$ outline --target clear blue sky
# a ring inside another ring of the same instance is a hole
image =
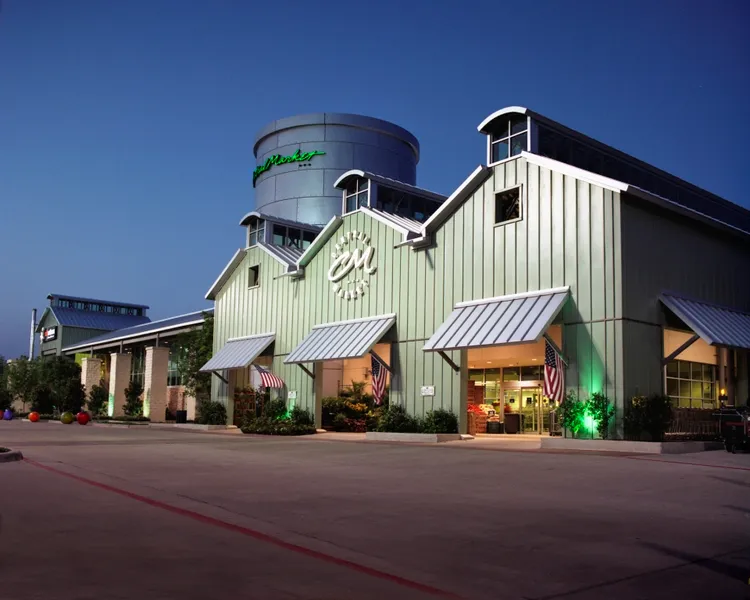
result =
[[[50,292],[150,304],[152,319],[206,308],[205,292],[244,238],[237,220],[253,207],[252,144],[255,132],[269,120],[300,113],[324,111],[355,112],[392,120],[413,132],[423,145],[417,183],[448,195],[484,157],[485,145],[475,126],[490,113],[509,104],[524,105],[747,207],[750,78],[749,3],[734,0],[542,1],[533,2],[380,0],[373,2],[199,0],[0,0],[0,353],[10,358],[26,351],[31,307],[43,308]]]

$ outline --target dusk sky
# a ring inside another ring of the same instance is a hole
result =
[[[750,4],[736,0],[565,1],[509,2],[488,1],[258,2],[234,0],[0,0],[0,354],[9,359],[27,351],[31,308],[44,309],[50,292],[148,304],[152,320],[209,307],[203,296],[244,238],[238,219],[253,208],[253,139],[259,128],[273,119],[308,112],[353,112],[391,120],[412,132],[421,143],[418,185],[449,195],[485,157],[485,141],[475,128],[489,113],[508,105],[523,105],[742,205],[750,207],[747,140],[750,136],[750,39],[747,34]]]

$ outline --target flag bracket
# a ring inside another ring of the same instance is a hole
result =
[[[542,335],[544,338],[552,347],[559,356],[561,360],[567,368],[569,366],[569,362],[567,358],[562,351],[551,337],[546,333]]]
[[[391,367],[373,350],[370,350],[370,354],[377,360],[378,360],[381,365],[388,373],[392,375],[393,371]]]

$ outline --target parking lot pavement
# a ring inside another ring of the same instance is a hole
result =
[[[428,598],[432,597],[574,599],[747,597],[750,561],[750,455],[717,452],[663,457],[596,456],[523,451],[492,452],[450,448],[181,433],[0,422],[0,444],[22,450],[28,461],[0,465],[0,598],[197,598],[233,596],[259,598]]]

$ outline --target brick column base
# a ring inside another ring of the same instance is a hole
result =
[[[101,378],[101,369],[102,361],[103,360],[91,357],[86,357],[82,359],[81,382],[84,385],[86,393],[86,397],[88,400],[92,387],[95,385],[99,385]]]

